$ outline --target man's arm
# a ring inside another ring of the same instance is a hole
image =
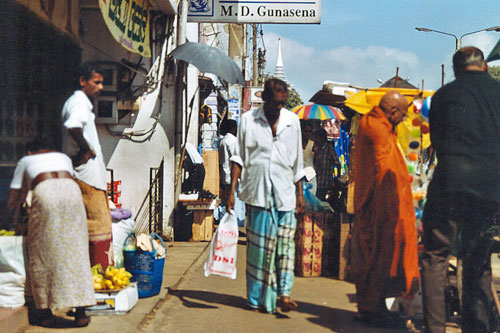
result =
[[[235,198],[234,194],[241,174],[242,167],[238,164],[234,162],[231,162],[231,184],[227,199],[226,208],[229,213],[232,213],[235,203]]]
[[[76,155],[72,159],[74,167],[84,164],[89,160],[95,158],[96,156],[95,152],[91,149],[84,137],[82,128],[69,128],[68,131],[70,135],[78,145],[80,149]]]

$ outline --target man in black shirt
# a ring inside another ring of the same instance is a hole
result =
[[[464,47],[456,52],[453,58],[453,65],[456,79],[438,90],[432,98],[430,113],[430,132],[432,144],[437,154],[438,163],[429,187],[423,220],[424,232],[424,254],[422,262],[422,271],[425,323],[427,332],[445,332],[446,313],[445,308],[445,294],[446,276],[449,255],[454,254],[463,259],[463,287],[462,332],[493,332],[496,320],[491,285],[491,265],[490,258],[492,245],[490,228],[500,211],[500,83],[489,76],[482,52],[474,47]]]

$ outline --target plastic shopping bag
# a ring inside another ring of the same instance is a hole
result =
[[[27,273],[26,269],[27,259],[27,246],[25,237],[17,236],[0,236],[0,307],[13,308],[23,306],[25,303],[25,284],[27,280]]]
[[[237,253],[238,235],[239,233],[236,215],[227,213],[223,217],[211,241],[210,246],[209,254],[204,266],[205,272],[205,276],[214,275],[218,275],[234,279],[236,279],[236,265]]]

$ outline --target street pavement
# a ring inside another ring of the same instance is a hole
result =
[[[124,315],[93,316],[90,325],[85,328],[71,328],[73,322],[61,312],[57,314],[63,318],[59,321],[60,332],[194,332],[312,332],[375,332],[409,332],[405,329],[394,330],[386,329],[375,329],[353,319],[356,313],[355,289],[353,284],[327,277],[318,277],[312,278],[296,277],[292,297],[298,302],[298,310],[287,313],[267,314],[251,312],[245,308],[245,239],[240,237],[237,265],[238,272],[236,280],[216,276],[204,277],[203,264],[208,254],[208,242],[176,242],[168,243],[162,289],[159,295],[141,299],[133,309]],[[28,325],[17,332],[46,332],[54,330]],[[446,333],[459,333],[460,329],[450,326]]]
[[[185,276],[182,282],[175,287],[170,289],[167,297],[158,305],[154,315],[144,322],[141,328],[143,332],[270,332],[358,332],[362,333],[375,332],[409,332],[405,329],[377,329],[360,322],[353,320],[356,313],[355,289],[353,284],[326,277],[316,277],[312,278],[296,277],[292,296],[299,305],[297,310],[287,313],[268,314],[251,312],[245,308],[245,239],[240,237],[240,244],[238,249],[237,274],[237,280],[216,276],[204,277],[203,263],[206,259],[206,253],[200,257]],[[450,327],[447,332],[460,332],[458,328]]]
[[[64,312],[59,312],[55,314],[60,318],[57,323],[58,328],[57,332],[94,332],[99,333],[104,332],[117,333],[140,332],[142,324],[148,321],[149,317],[154,315],[154,310],[158,303],[162,301],[167,295],[169,288],[175,288],[182,282],[192,266],[197,263],[197,259],[202,256],[208,245],[208,242],[166,242],[167,252],[165,263],[162,288],[159,294],[155,296],[140,299],[133,309],[123,315],[110,315],[92,316],[89,326],[84,328],[72,328],[73,322],[71,317],[67,317]],[[54,329],[38,327],[27,324],[16,332],[54,332]]]

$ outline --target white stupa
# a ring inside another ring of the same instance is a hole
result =
[[[286,75],[283,64],[281,49],[281,39],[279,39],[278,44],[278,53],[277,60],[274,73],[274,77],[275,77],[284,81],[287,83],[288,83],[286,76]]]

